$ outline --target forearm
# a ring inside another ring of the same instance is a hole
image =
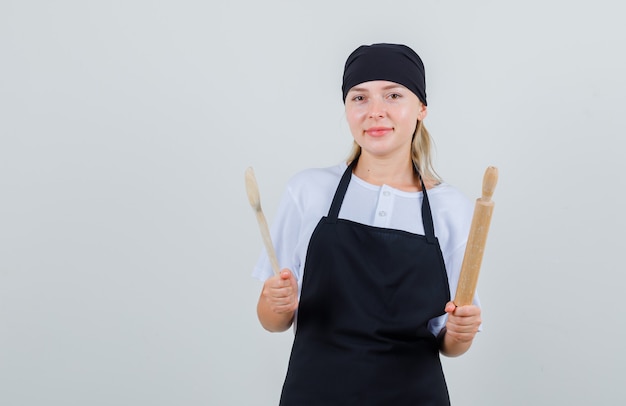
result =
[[[448,333],[446,328],[443,328],[439,336],[439,345],[440,353],[448,357],[456,357],[461,355],[468,351],[471,346],[473,342],[473,339],[468,340],[466,339],[461,339],[453,335]]]
[[[257,312],[258,318],[261,324],[267,331],[274,332],[279,332],[286,331],[292,325],[296,310],[278,313],[272,309],[270,304],[262,295],[259,299],[257,307]]]

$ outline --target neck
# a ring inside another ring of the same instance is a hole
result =
[[[421,190],[421,186],[419,178],[415,172],[410,156],[406,159],[401,160],[394,158],[377,157],[362,153],[354,170],[355,175],[368,183],[380,186],[384,184],[405,191],[417,191]]]

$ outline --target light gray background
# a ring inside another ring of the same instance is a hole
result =
[[[376,42],[404,42],[415,48],[426,62],[430,113],[426,122],[437,144],[436,166],[441,175],[473,199],[478,197],[484,169],[491,164],[500,168],[495,211],[479,285],[486,323],[471,352],[460,358],[443,360],[454,405],[612,405],[626,402],[626,326],[621,297],[624,291],[624,183],[625,29],[617,1],[277,1],[0,1],[0,405],[276,405],[293,334],[267,334],[256,321],[255,306],[261,285],[249,275],[263,244],[244,191],[244,168],[254,166],[270,223],[287,178],[303,168],[336,164],[347,155],[351,142],[339,95],[344,58],[358,45]]]

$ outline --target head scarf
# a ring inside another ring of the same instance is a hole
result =
[[[361,46],[351,53],[346,62],[344,70],[342,90],[344,104],[348,92],[353,87],[361,83],[376,80],[384,80],[393,82],[403,85],[414,93],[424,105],[426,105],[425,76],[424,66],[422,61],[415,51],[405,45],[380,43],[381,44],[365,45]]]

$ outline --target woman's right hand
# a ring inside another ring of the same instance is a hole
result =
[[[296,278],[290,270],[285,268],[281,271],[279,275],[275,275],[271,277],[264,282],[261,298],[272,312],[279,314],[292,313],[297,309],[298,303],[298,284]]]
[[[285,331],[292,325],[298,304],[298,284],[296,279],[289,269],[283,269],[279,275],[274,275],[265,281],[263,287],[257,306],[257,311],[258,317],[261,323],[266,330],[273,332]]]

